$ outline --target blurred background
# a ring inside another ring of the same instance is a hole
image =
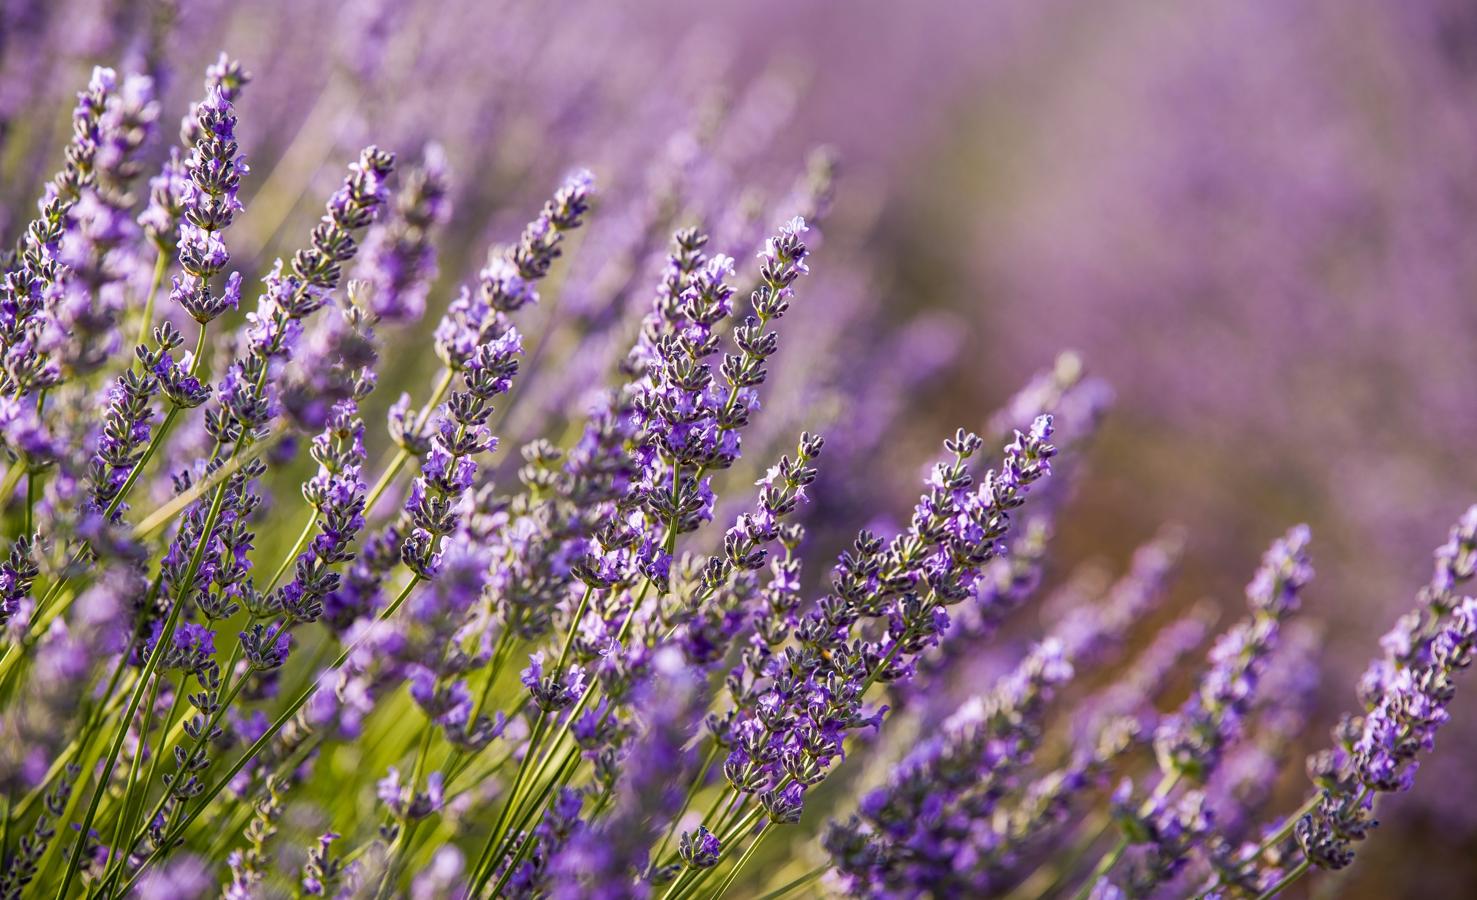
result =
[[[1317,578],[1303,615],[1320,626],[1323,674],[1304,749],[1320,747],[1339,712],[1356,706],[1352,682],[1429,573],[1431,550],[1476,495],[1477,383],[1477,6],[1461,0],[1035,0],[686,3],[466,0],[431,2],[4,0],[0,34],[0,232],[11,241],[60,156],[71,100],[95,62],[154,74],[167,100],[159,158],[216,54],[226,49],[256,76],[238,104],[243,149],[254,171],[242,194],[249,212],[232,234],[233,262],[259,273],[298,244],[356,147],[371,140],[416,161],[431,140],[445,149],[455,187],[428,319],[477,268],[490,241],[509,239],[568,168],[590,166],[602,186],[602,202],[557,294],[531,325],[544,356],[507,421],[507,445],[542,432],[618,359],[628,315],[651,295],[653,266],[673,225],[705,221],[720,248],[744,260],[779,217],[809,206],[820,218],[813,279],[787,328],[785,360],[764,427],[785,440],[808,424],[834,437],[840,460],[821,483],[841,534],[883,508],[905,518],[922,468],[954,425],[978,428],[1032,375],[1070,348],[1117,396],[1059,528],[1052,578],[1069,579],[1077,562],[1116,566],[1166,522],[1185,527],[1187,560],[1174,597],[1183,608],[1206,597],[1232,611],[1264,545],[1295,521],[1312,525]],[[1382,826],[1349,877],[1322,888],[1349,897],[1470,896],[1477,842],[1477,703],[1465,697],[1412,794],[1381,807]],[[377,401],[382,407],[436,366],[413,328],[399,335]],[[1042,630],[1033,606],[1004,638],[1011,648]],[[1290,810],[1305,786],[1297,753],[1280,789]],[[566,357],[574,335],[611,353]]]

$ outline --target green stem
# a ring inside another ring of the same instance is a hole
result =
[[[523,834],[523,839],[508,862],[490,896],[499,897],[503,888],[522,860],[532,848],[536,839],[528,828],[535,813],[549,802],[556,789],[571,776],[578,763],[578,755],[566,759],[557,775],[546,784],[538,799],[519,820],[511,833],[512,835]],[[476,896],[478,891],[474,890],[471,896]]]
[[[209,789],[203,792],[191,811],[176,825],[169,829],[160,844],[143,862],[118,892],[118,896],[125,896],[147,868],[176,843],[187,829],[205,812],[211,802],[267,745],[323,686],[325,677],[343,667],[353,653],[370,636],[368,632],[343,650],[330,666],[281,713],[268,728]],[[411,579],[396,598],[378,617],[379,621],[388,620],[402,606],[421,578],[413,573]]]
[[[791,892],[819,879],[832,867],[827,864],[823,864],[787,883],[761,896],[758,900],[779,900]]]
[[[22,534],[34,534],[34,508],[39,488],[38,479],[39,471],[28,469],[26,475],[27,488],[25,505],[22,524]]]
[[[388,466],[367,494],[364,513],[367,519],[382,496],[411,457],[409,450],[401,448],[397,452]],[[420,411],[415,424],[418,431],[428,421],[432,412],[442,401],[451,387],[455,377],[455,372],[447,367],[443,372],[430,398]]]
[[[23,460],[17,459],[9,468],[0,484],[0,505],[4,504],[11,496],[27,468]]]
[[[152,718],[163,676],[156,676],[145,708],[143,724],[125,785],[109,846],[111,850],[107,867],[108,872],[122,860],[126,861],[130,847],[123,847],[123,837],[132,833],[133,823],[134,791],[137,784],[140,766],[147,747],[148,736],[152,730]],[[160,746],[155,748],[147,777],[143,783],[145,796],[139,799],[139,808],[146,802],[148,787],[153,784],[157,771],[158,762],[162,755],[162,743],[185,695],[186,679],[182,679],[164,722]]]
[[[1129,845],[1128,837],[1121,837],[1111,851],[1102,857],[1075,894],[1073,900],[1086,900],[1091,894],[1094,887],[1099,880],[1107,875],[1122,857],[1125,853]]]
[[[741,870],[757,850],[762,841],[772,830],[773,823],[769,822],[763,826],[736,862],[723,882],[712,896],[714,900],[720,900],[736,880]]]
[[[1299,820],[1312,812],[1318,805],[1321,799],[1321,794],[1316,793],[1285,820],[1278,830],[1264,840],[1258,847],[1254,857],[1258,857],[1274,846],[1280,843],[1293,833]]]
[[[675,835],[679,827],[682,818],[701,789],[720,748],[716,741],[710,741],[710,746],[696,775],[689,787],[682,804],[673,818],[656,850],[652,855],[653,864],[662,858],[667,846]]]
[[[537,783],[560,744],[572,720],[579,711],[577,707],[564,722],[556,734],[547,754],[533,766],[549,723],[548,711],[542,709],[531,735],[528,749],[520,763],[511,791],[479,860],[477,872],[479,876],[474,895],[484,886],[491,871],[482,871],[504,840],[504,829],[518,807],[521,792],[526,780],[530,786]],[[561,677],[581,621],[588,608],[594,589],[587,585],[566,632],[559,658],[553,670],[552,678],[556,680]],[[530,771],[534,776],[529,780]]]
[[[284,555],[266,588],[262,592],[263,596],[269,594],[274,590],[288,570],[293,564],[313,534],[317,520],[317,513],[315,509],[309,517],[297,539],[289,551]]]
[[[123,720],[79,832],[78,840],[58,894],[58,900],[64,900],[67,889],[78,868],[88,834],[115,764],[130,723],[137,709],[139,701],[166,648],[170,645],[179,622],[187,594],[193,585],[211,535],[220,516],[226,491],[223,483],[216,490],[193,552],[168,617],[133,694],[128,712]]]
[[[158,247],[156,251],[156,261],[149,289],[147,293],[136,344],[141,345],[146,343],[149,339],[154,313],[155,300],[165,275],[171,256],[165,252],[163,247]]]
[[[401,862],[400,857],[409,847],[420,822],[418,818],[413,822],[402,821],[400,829],[387,855],[383,876],[376,892],[376,898],[382,896],[396,883]],[[411,797],[414,798],[420,787],[429,755],[431,742],[435,731],[435,723],[428,717],[421,729],[420,740],[412,768],[410,780]],[[443,648],[437,667],[438,671],[444,663],[447,649]],[[439,675],[433,687],[433,695],[441,688],[441,680]]]
[[[186,758],[191,760],[199,752],[206,739],[218,725],[226,710],[233,703],[249,676],[247,671],[228,691],[219,704],[217,710],[191,748]],[[170,791],[166,789],[157,801],[147,817],[143,819],[137,832],[131,832],[130,848],[143,840],[150,824],[163,814],[171,796]],[[120,872],[112,875],[109,880],[115,880]]]
[[[26,505],[24,510],[23,525],[23,534],[34,534],[34,508],[38,495],[38,476],[40,472],[33,468],[27,467],[26,473],[27,483]],[[48,394],[44,388],[37,394],[36,409],[36,414],[39,420],[42,416]]]
[[[690,870],[674,882],[663,895],[662,900],[679,900],[691,894],[714,869],[710,868],[702,870]],[[720,847],[732,846],[733,842],[754,825],[763,814],[763,807],[760,806],[751,811],[730,829],[719,834]]]
[[[489,869],[496,849],[502,844],[503,831],[511,819],[523,782],[529,771],[528,760],[532,758],[536,747],[548,720],[547,710],[541,710],[530,735],[529,748],[519,766],[507,800],[477,860],[476,866],[473,871],[476,881],[470,896],[477,896],[486,883],[490,873]]]
[[[236,453],[221,466],[188,489],[156,509],[134,526],[132,536],[136,539],[143,539],[168,523],[186,508],[214,487],[228,478],[248,463],[264,454],[282,440],[286,431],[279,431],[263,439],[252,443],[250,447]]]
[[[144,693],[144,689],[156,669],[177,624],[183,604],[177,601],[171,609],[167,621],[153,650],[150,654],[107,755],[78,834],[77,841],[65,871],[61,885],[56,895],[57,900],[66,900],[71,883],[79,868],[82,855],[92,823],[95,818],[125,740],[129,725],[133,720]],[[184,583],[193,581],[193,573]]]
[[[469,721],[475,722],[477,718],[485,708],[508,657],[510,656],[515,643],[513,636],[513,628],[510,623],[503,630],[495,647],[489,666],[489,671],[483,687],[469,717]]]
[[[1306,858],[1291,870],[1281,879],[1269,889],[1258,896],[1257,900],[1269,900],[1300,879],[1310,869],[1310,863]]]
[[[1074,896],[1074,900],[1086,900],[1098,880],[1108,874],[1125,853],[1129,845],[1128,837],[1123,835],[1108,854],[1102,857]],[[1178,784],[1184,775],[1177,771],[1167,777],[1161,778],[1145,807],[1168,796]]]

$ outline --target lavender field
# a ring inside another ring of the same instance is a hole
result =
[[[1008,898],[1459,898],[1477,894],[1477,690],[1461,690],[1477,638],[1477,193],[1477,8],[1457,0],[1107,0],[684,3],[677,0],[260,0],[0,0],[0,898]]]

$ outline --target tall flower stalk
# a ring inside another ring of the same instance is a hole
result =
[[[498,29],[487,45],[519,81],[409,112],[385,95],[362,122],[345,112],[359,80],[333,80],[287,141],[278,100],[312,80],[249,82],[241,64],[221,55],[171,149],[150,146],[167,97],[172,26],[163,13],[141,51],[148,75],[95,71],[75,104],[61,169],[17,226],[0,285],[0,530],[0,897],[261,896],[656,898],[660,900],[839,893],[861,896],[1273,896],[1317,870],[1349,867],[1384,795],[1406,791],[1447,723],[1477,636],[1477,602],[1463,593],[1477,566],[1477,506],[1458,522],[1413,610],[1386,636],[1328,750],[1309,760],[1315,791],[1290,815],[1261,824],[1281,802],[1276,773],[1310,720],[1319,631],[1292,622],[1332,614],[1312,589],[1306,527],[1275,541],[1246,591],[1246,612],[1195,658],[1215,619],[1210,600],[1182,607],[1214,542],[1173,526],[1147,538],[1111,579],[1116,533],[1072,567],[1063,552],[1095,538],[1073,504],[1109,395],[1072,352],[1027,383],[981,433],[955,430],[923,471],[902,417],[966,395],[938,378],[962,341],[941,318],[878,334],[903,307],[877,305],[851,216],[830,217],[834,164],[824,151],[788,194],[763,187],[796,180],[755,145],[787,128],[790,101],[769,92],[692,111],[675,90],[626,98],[630,122],[584,123],[600,92],[586,56]],[[389,6],[336,19],[332,54],[363,83],[450,58],[424,22]],[[259,246],[288,247],[302,197],[327,197],[293,251],[269,263],[230,247],[239,222],[255,224]],[[317,163],[362,129],[375,136],[337,181],[317,181]],[[543,68],[568,69],[571,90],[535,91]],[[566,165],[569,146],[590,152],[603,179]],[[256,194],[245,156],[276,161]],[[401,176],[390,144],[425,148]],[[0,35],[7,79],[15,46]],[[413,397],[404,378],[431,376]]]

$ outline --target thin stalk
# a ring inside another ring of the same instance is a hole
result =
[[[532,757],[538,741],[547,723],[548,715],[546,710],[541,710],[530,736],[529,749],[521,762],[507,800],[503,807],[473,870],[476,884],[471,894],[475,896],[485,884],[489,873],[484,871],[490,864],[495,851],[502,843],[504,828],[508,825],[521,789],[523,780],[528,774],[527,761]]]
[[[114,498],[105,510],[104,518],[109,519],[116,513],[154,455],[172,430],[181,410],[180,406],[171,404],[162,423],[155,429],[145,450],[131,470]],[[197,372],[204,354],[205,343],[207,335],[207,326],[202,324],[198,331],[194,354],[189,371],[192,376]]]
[[[715,823],[713,830],[716,833],[722,833],[729,825],[738,811],[742,809],[747,800],[748,795],[740,791],[731,790],[729,799],[725,808]]]
[[[192,759],[204,744],[206,738],[217,726],[225,711],[232,704],[244,685],[249,673],[244,673],[242,678],[236,682],[224,696],[217,711],[212,717],[190,750],[187,759]],[[163,813],[171,795],[169,790],[165,790],[157,801],[147,817],[140,823],[138,832],[132,832],[130,847],[142,840],[149,825]]]
[[[400,855],[408,848],[420,823],[418,819],[413,822],[403,821],[387,855],[383,876],[375,894],[377,898],[385,895],[386,890],[392,887],[398,879],[398,870],[401,864]],[[411,798],[415,796],[419,789],[429,756],[431,742],[435,732],[435,723],[428,715],[422,728],[418,747],[412,767],[410,780]],[[437,668],[444,664],[447,649],[443,648]],[[440,689],[441,680],[438,675],[433,692]]]
[[[532,818],[537,811],[548,803],[556,789],[570,777],[577,766],[578,756],[571,759],[567,759],[558,774],[546,784],[538,800],[523,816],[512,831],[513,836],[523,832],[523,840],[505,867],[491,894],[492,897],[498,897],[509,879],[526,854],[532,849],[535,839],[529,828]],[[475,897],[481,885],[470,894]]]
[[[445,794],[447,802],[463,796],[498,771],[512,759],[514,755],[510,750],[494,763],[484,767],[469,778],[467,784],[455,787],[450,787],[454,779],[469,770],[472,757],[465,757],[466,762],[459,768],[448,774],[446,781],[448,787]]]
[[[1291,870],[1281,879],[1269,889],[1258,896],[1257,900],[1269,900],[1300,879],[1310,869],[1310,863],[1306,858]]]
[[[714,900],[720,900],[736,880],[741,870],[757,850],[763,840],[773,830],[773,822],[767,822],[760,830],[736,862],[723,882],[712,896]]]
[[[183,603],[177,601],[172,608],[159,639],[145,664],[139,683],[133,692],[128,707],[109,750],[86,814],[79,830],[77,842],[66,868],[61,885],[56,895],[57,900],[65,900],[72,881],[79,867],[86,839],[96,815],[126,737],[129,723],[133,720],[143,696],[145,686],[157,668],[165,647],[172,635],[179,618]],[[188,585],[193,579],[193,573],[184,582]]]
[[[28,470],[26,476],[27,487],[26,494],[26,502],[23,513],[22,534],[32,534],[34,530],[34,508],[39,487],[38,482],[39,471],[34,470]]]
[[[147,748],[148,736],[152,730],[152,717],[164,676],[156,676],[145,708],[143,725],[140,729],[138,742],[124,787],[109,846],[112,850],[108,862],[107,869],[111,870],[120,859],[126,859],[129,848],[122,847],[123,836],[132,833],[134,791],[137,784],[141,762]],[[153,784],[165,737],[185,695],[185,679],[176,692],[164,722],[160,746],[155,749],[144,785],[145,796],[139,800],[139,808],[146,802],[148,786]]]
[[[580,716],[597,688],[597,679],[590,679],[581,697],[563,720],[548,747],[547,752],[536,768],[533,783],[537,782],[547,768],[575,720]],[[624,641],[636,613],[642,604],[652,583],[648,580],[633,604],[616,637],[616,641]],[[573,622],[570,631],[566,636],[565,652],[561,654],[561,658],[565,657],[573,636],[575,628]],[[520,765],[520,774],[533,754],[533,745],[531,741],[530,750]],[[579,608],[582,614],[591,593],[588,588]],[[518,798],[510,796],[510,802]],[[498,840],[503,836],[497,835]]]
[[[1264,839],[1258,847],[1254,857],[1258,857],[1275,845],[1280,843],[1292,834],[1298,822],[1302,817],[1311,813],[1318,805],[1321,799],[1321,794],[1316,793],[1286,819],[1280,827],[1271,835]]]
[[[0,483],[0,505],[8,500],[19,483],[27,468],[23,461],[17,460],[8,469],[3,479]]]
[[[390,463],[366,495],[365,513],[370,513],[411,456],[409,452],[401,447],[392,458]]]
[[[514,644],[511,627],[505,627],[495,645],[486,680],[468,718],[468,722],[475,723],[488,700]],[[446,763],[446,779],[447,785],[471,764],[475,755],[458,746],[453,749]],[[520,714],[530,700],[525,692],[522,701],[514,711],[513,716]]]
[[[0,797],[0,854],[8,854],[8,850],[10,834],[11,810],[10,793],[8,788]]]
[[[547,755],[531,770],[549,722],[547,709],[541,711],[530,738],[528,749],[521,762],[508,798],[479,860],[479,870],[495,848],[500,847],[504,837],[503,830],[518,806],[521,791],[530,772],[534,771],[533,778],[527,781],[528,785],[536,784],[563,738],[576,711],[571,713],[557,733]],[[556,680],[561,677],[581,621],[588,608],[594,589],[587,585],[572,617],[552,677]],[[479,879],[478,890],[485,882],[487,877],[483,877]]]
[[[1126,836],[1120,838],[1109,853],[1103,856],[1074,895],[1074,900],[1084,900],[1091,895],[1093,889],[1097,882],[1108,874],[1125,853],[1130,843]]]
[[[292,546],[282,559],[266,587],[262,592],[264,595],[269,594],[276,588],[285,574],[295,561],[312,536],[317,522],[317,511],[313,510],[298,537]]]
[[[757,900],[780,900],[788,894],[817,880],[830,870],[831,865],[823,864],[793,880],[761,896]]]
[[[145,301],[136,344],[141,345],[148,341],[153,321],[156,296],[161,286],[171,257],[166,253],[162,247],[157,247],[156,252],[156,260],[149,289]]]
[[[660,900],[680,900],[693,892],[713,869],[690,870],[674,882]],[[763,814],[763,806],[753,810],[728,831],[719,835],[720,846],[730,846],[734,840],[754,825]],[[691,878],[686,878],[689,873]]]
[[[212,473],[152,512],[134,527],[131,535],[136,539],[142,539],[167,524],[182,511],[214,487],[228,478],[248,463],[264,454],[281,440],[285,432],[280,431],[251,444],[251,446],[237,453]]]
[[[160,844],[143,862],[117,894],[124,897],[149,866],[160,858],[206,810],[210,803],[249,762],[258,755],[316,693],[323,686],[325,677],[341,668],[369,635],[367,633],[344,649],[329,667],[281,713],[267,729],[208,790],[204,791],[190,813],[168,831]],[[379,616],[379,621],[387,620],[401,607],[421,578],[413,573],[411,579],[396,598]]]
[[[156,669],[165,649],[171,642],[179,622],[187,594],[193,584],[209,542],[205,537],[212,534],[221,512],[226,491],[222,484],[217,488],[201,531],[202,538],[195,547],[168,616],[133,694],[128,711],[125,715],[90,803],[88,811],[79,831],[78,840],[57,896],[59,900],[63,900],[79,865],[86,839],[96,814],[127,732],[127,725],[132,721],[145,687]]]
[[[53,839],[46,849],[37,871],[38,875],[34,882],[37,885],[51,883],[51,869],[59,862],[56,854],[60,854],[60,862],[65,865],[68,858],[61,839]],[[79,757],[80,771],[79,779],[85,779],[87,773],[95,771],[102,756],[104,747],[98,746],[90,750],[86,755]],[[72,822],[82,801],[84,790],[74,789],[58,822]]]
[[[365,518],[369,516],[382,496],[411,457],[410,451],[400,448],[389,464],[367,494],[364,512]],[[415,423],[417,431],[428,421],[432,412],[444,399],[456,376],[453,370],[446,368],[433,391],[432,396],[422,408]]]
[[[34,533],[34,508],[38,493],[38,471],[28,466],[26,470],[27,489],[23,520],[23,534],[29,535]],[[36,409],[37,418],[41,418],[47,396],[47,391],[43,389],[37,394]]]
[[[710,741],[710,746],[697,773],[686,794],[683,802],[673,819],[652,857],[652,861],[660,860],[670,842],[678,830],[680,822],[703,785],[709,770],[720,749],[716,741]]]
[[[1289,816],[1285,819],[1280,827],[1260,843],[1250,858],[1255,859],[1260,858],[1264,853],[1290,836],[1301,818],[1310,813],[1316,808],[1321,799],[1321,792],[1313,795]],[[1213,885],[1197,895],[1196,900],[1202,900],[1221,886],[1221,880],[1218,876]]]
[[[1123,835],[1109,852],[1101,858],[1074,895],[1074,900],[1085,900],[1091,893],[1093,887],[1099,879],[1107,875],[1122,857],[1130,844],[1127,835]],[[1161,800],[1169,795],[1181,780],[1183,774],[1177,772],[1161,779],[1151,797],[1151,802]]]
[[[506,626],[500,635],[491,659],[487,678],[470,715],[470,721],[474,721],[486,706],[506,659],[510,656],[515,643],[512,626]]]

